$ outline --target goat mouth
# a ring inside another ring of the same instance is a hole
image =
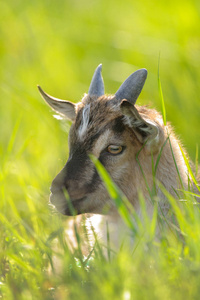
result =
[[[68,201],[63,193],[59,193],[55,194],[51,193],[50,196],[50,201],[51,203],[58,211],[59,212],[64,215],[71,216],[80,214],[84,213],[80,208],[82,201],[83,203],[85,199],[86,201],[86,197],[83,197],[79,199],[69,199]]]

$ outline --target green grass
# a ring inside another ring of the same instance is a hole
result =
[[[101,246],[97,243],[91,257],[84,258],[79,248],[75,256],[71,254],[64,238],[66,219],[53,211],[48,205],[49,187],[53,178],[65,164],[68,155],[67,144],[67,134],[70,124],[53,118],[50,110],[38,95],[37,84],[41,85],[48,93],[57,97],[77,102],[87,90],[94,70],[99,63],[103,63],[103,76],[107,93],[114,93],[127,76],[137,69],[145,67],[148,71],[148,78],[138,103],[151,105],[163,113],[172,124],[198,169],[198,143],[200,139],[199,120],[200,111],[199,100],[200,63],[199,44],[199,20],[200,6],[198,1],[175,0],[166,2],[154,1],[121,1],[117,0],[103,1],[37,1],[11,0],[0,2],[0,60],[1,64],[0,75],[0,244],[0,298],[9,299],[181,299],[199,299],[200,287],[200,219],[199,208],[192,191],[183,193],[183,197],[178,201],[166,194],[179,226],[172,222],[163,227],[160,239],[155,239],[155,229],[160,220],[156,201],[152,220],[146,214],[145,202],[141,194],[140,199],[144,224],[135,215],[133,227],[130,211],[134,216],[134,211],[112,183],[105,172],[101,170],[108,188],[121,211],[122,218],[132,230],[136,241],[131,253],[123,249],[114,255],[108,248],[109,260],[105,259]],[[63,267],[61,272],[57,275],[54,257],[58,257]],[[189,169],[190,176],[195,179],[195,174]],[[160,54],[159,76],[158,71],[159,52]],[[78,243],[82,242],[77,232]],[[151,170],[156,173],[156,161],[155,167]]]

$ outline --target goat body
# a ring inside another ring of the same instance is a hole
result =
[[[179,145],[179,141],[175,136],[169,124],[164,126],[162,117],[156,110],[141,106],[134,105],[143,87],[148,72],[144,69],[136,71],[124,82],[115,95],[105,95],[100,65],[95,71],[88,94],[84,95],[81,102],[74,104],[68,101],[60,100],[48,95],[39,87],[40,93],[46,101],[54,110],[73,122],[69,134],[69,157],[65,166],[52,182],[50,200],[60,213],[70,216],[72,212],[69,203],[66,199],[65,190],[68,194],[72,205],[77,214],[88,214],[92,223],[96,228],[95,222],[99,223],[99,214],[109,221],[112,225],[113,234],[117,236],[122,225],[117,210],[95,168],[88,155],[92,154],[98,158],[110,175],[112,179],[132,204],[139,215],[140,207],[138,197],[139,191],[144,195],[149,216],[153,209],[150,195],[147,186],[152,190],[154,182],[152,171],[152,160],[154,164],[161,153],[156,172],[156,177],[169,193],[175,196],[175,191],[181,187],[180,177],[183,185],[187,188],[188,178],[188,172]],[[169,204],[159,188],[156,189],[162,211],[166,215],[169,208]],[[178,175],[174,159],[178,167],[180,178]],[[138,152],[140,165],[136,159]],[[143,175],[145,173],[146,183]]]

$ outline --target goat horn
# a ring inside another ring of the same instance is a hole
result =
[[[144,85],[145,81],[147,77],[147,70],[145,69],[140,69],[130,75],[123,83],[118,90],[115,95],[117,99],[121,101],[121,100],[126,99],[134,105],[138,97],[141,92]]]
[[[96,96],[100,97],[100,96],[104,95],[104,84],[103,79],[101,73],[102,68],[102,64],[100,64],[96,69],[93,76],[89,89],[88,94],[91,96]]]

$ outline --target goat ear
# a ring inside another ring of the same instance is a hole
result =
[[[158,136],[158,127],[152,122],[143,118],[142,117],[137,110],[134,105],[131,104],[131,103],[124,99],[121,103],[120,106],[122,112],[125,117],[125,121],[129,127],[131,127],[140,142],[143,143],[147,142],[147,145],[152,145],[152,141],[156,139]]]
[[[61,100],[53,97],[44,92],[40,86],[38,86],[38,89],[42,97],[52,109],[58,113],[62,116],[73,121],[75,119],[76,115],[76,111],[75,109],[76,105],[71,102],[65,100]]]

